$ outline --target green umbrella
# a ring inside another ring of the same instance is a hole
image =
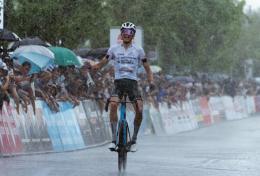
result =
[[[76,65],[80,66],[81,64],[79,60],[74,52],[67,48],[59,47],[49,47],[49,49],[53,52],[55,56],[55,61],[54,59],[55,64],[63,66]]]

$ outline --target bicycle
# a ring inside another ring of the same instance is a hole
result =
[[[126,119],[126,107],[127,103],[134,103],[132,102],[126,101],[127,99],[127,94],[123,94],[123,99],[119,101],[120,105],[120,118],[118,122],[117,130],[116,135],[117,135],[116,142],[116,149],[113,151],[118,152],[118,169],[120,173],[122,170],[125,171],[127,163],[127,154],[130,150],[131,146],[131,139],[130,132],[127,120]],[[111,101],[108,98],[105,108],[105,110],[108,111],[108,106]]]

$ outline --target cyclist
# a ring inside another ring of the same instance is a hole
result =
[[[142,120],[143,103],[142,100],[141,95],[138,89],[137,76],[137,71],[141,62],[145,69],[150,86],[154,87],[153,79],[153,75],[150,68],[147,57],[145,55],[143,48],[138,47],[134,44],[132,42],[136,32],[136,27],[133,23],[129,22],[124,22],[121,27],[121,34],[122,42],[121,44],[117,44],[109,48],[106,56],[98,63],[92,66],[93,70],[97,70],[101,68],[105,65],[112,59],[115,72],[114,88],[111,95],[110,102],[110,120],[112,132],[112,142],[109,146],[109,149],[112,150],[116,148],[115,142],[116,140],[116,133],[118,117],[117,116],[118,101],[122,98],[124,92],[128,93],[129,100],[135,102],[133,104],[135,111],[134,130],[132,138],[131,151],[133,152],[137,151],[137,147],[136,142],[138,133]]]

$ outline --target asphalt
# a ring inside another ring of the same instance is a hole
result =
[[[225,122],[208,127],[170,136],[143,136],[139,137],[138,152],[128,154],[128,163],[126,173],[123,175],[130,176],[260,176],[260,117],[256,117],[241,120]],[[21,156],[9,158],[0,158],[0,176],[118,176],[117,165],[117,154],[114,152],[109,152],[106,146],[98,147],[74,152],[47,154],[39,155]]]

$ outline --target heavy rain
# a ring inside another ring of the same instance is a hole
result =
[[[0,176],[145,176],[259,176],[260,170],[260,87],[260,9],[260,1],[256,0],[131,0],[47,0],[43,1],[33,0],[0,0]]]

